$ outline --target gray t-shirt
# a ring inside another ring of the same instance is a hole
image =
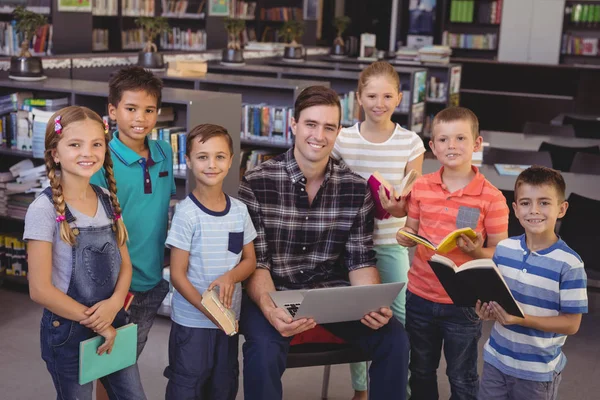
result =
[[[28,208],[25,220],[25,226],[23,240],[36,240],[50,242],[52,243],[52,281],[53,285],[64,293],[66,293],[68,288],[72,272],[72,247],[60,239],[59,225],[56,221],[56,214],[55,209],[48,197],[42,194],[35,199]],[[112,220],[108,218],[99,198],[95,217],[90,217],[81,213],[72,207],[68,208],[77,220],[70,224],[71,228],[78,227],[96,227],[105,226],[111,224]],[[101,189],[107,193],[109,192],[105,189]]]

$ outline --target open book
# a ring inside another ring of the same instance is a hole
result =
[[[394,188],[377,170],[368,178],[368,183],[374,203],[376,208],[375,213],[375,217],[379,219],[386,219],[390,217],[390,215],[382,206],[379,196],[379,190],[380,186],[384,186],[386,194],[390,199],[392,195],[397,200],[409,194],[415,182],[419,175],[415,170],[411,170],[403,179],[397,192]]]
[[[475,239],[477,236],[476,232],[471,228],[467,227],[467,228],[458,229],[448,234],[440,243],[436,245],[426,238],[417,234],[410,233],[403,230],[398,231],[398,233],[403,235],[424,246],[439,253],[445,254],[453,250],[457,246],[456,242],[459,237],[464,234],[471,239]]]
[[[493,301],[501,305],[507,313],[523,318],[524,314],[522,309],[513,296],[500,271],[492,259],[478,259],[467,262],[458,267],[448,258],[435,253],[428,262],[445,290],[456,306],[469,307],[474,307],[478,299],[483,303]]]
[[[229,336],[234,336],[237,332],[237,323],[235,313],[231,310],[226,308],[220,301],[218,292],[211,290],[206,290],[202,295],[202,299],[201,303],[207,310],[213,318],[214,320],[218,322],[218,326]]]

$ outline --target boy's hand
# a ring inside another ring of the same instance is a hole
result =
[[[524,318],[517,317],[507,313],[497,302],[492,301],[490,304],[493,313],[497,321],[504,326],[507,325],[520,325]]]
[[[463,233],[457,240],[457,246],[465,253],[475,258],[477,258],[478,251],[483,247],[484,241],[482,234],[478,232],[476,238],[472,239],[467,236]]]
[[[123,306],[122,302],[117,301],[117,299],[113,297],[99,302],[84,312],[89,317],[79,322],[83,325],[95,332],[101,332],[111,325],[116,315],[121,309]]]
[[[411,239],[399,233],[396,234],[397,243],[405,247],[412,247],[416,245],[417,243]],[[417,234],[417,232],[413,229],[405,226],[398,231],[402,230],[410,233]]]
[[[378,192],[380,201],[383,208],[389,213],[393,216],[397,218],[401,218],[407,215],[406,208],[406,198],[401,196],[400,200],[397,200],[394,193],[390,193],[389,198],[386,193],[383,185],[381,185]]]
[[[490,304],[486,303],[482,304],[480,300],[477,300],[477,302],[475,306],[475,310],[480,319],[485,321],[490,320],[496,320],[495,316],[492,311]]]
[[[362,323],[373,330],[377,330],[386,325],[393,316],[393,312],[387,307],[382,307],[376,312],[371,312],[365,315],[361,320]]]
[[[232,304],[232,297],[234,292],[235,286],[235,282],[229,272],[227,272],[215,280],[209,285],[208,290],[213,290],[217,285],[219,288],[219,298],[222,304],[227,308],[231,308]]]
[[[115,329],[111,326],[97,333],[105,338],[105,342],[98,348],[97,353],[99,356],[105,353],[110,354],[112,350],[117,333]]]

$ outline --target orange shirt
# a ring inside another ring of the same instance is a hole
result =
[[[484,241],[488,234],[500,234],[507,231],[509,210],[502,192],[495,187],[473,166],[473,170],[476,174],[470,183],[465,187],[453,193],[448,192],[442,181],[442,175],[443,167],[437,172],[425,175],[419,178],[412,189],[408,205],[408,217],[419,220],[418,234],[427,238],[436,245],[449,233],[459,228],[470,227],[482,234]],[[435,252],[418,244],[408,276],[408,289],[413,293],[430,301],[445,304],[453,304],[451,300],[427,262]],[[458,247],[450,252],[443,255],[453,260],[459,266],[468,261],[473,260],[470,256],[462,252]]]

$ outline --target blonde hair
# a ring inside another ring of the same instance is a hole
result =
[[[479,122],[477,117],[470,109],[462,107],[449,107],[439,112],[434,118],[432,124],[432,140],[436,125],[443,123],[447,123],[457,121],[466,121],[470,125],[474,140],[479,136]]]
[[[357,90],[357,94],[360,95],[363,91],[365,87],[368,83],[368,80],[373,77],[383,76],[387,77],[393,81],[398,92],[400,91],[400,80],[399,76],[397,72],[391,64],[385,61],[376,61],[368,66],[360,73]]]
[[[60,123],[63,131],[72,123],[89,119],[98,123],[106,133],[104,122],[98,114],[88,108],[79,106],[70,106],[62,109],[53,114],[48,123],[46,128],[45,141],[45,164],[52,191],[52,198],[57,216],[57,220],[60,224],[60,236],[63,241],[72,246],[76,243],[75,236],[66,218],[66,203],[63,194],[63,190],[60,182],[60,178],[55,171],[60,170],[60,165],[55,162],[52,153],[56,148],[62,137],[62,133],[57,133],[55,127],[55,119],[60,116]],[[106,151],[103,166],[105,170],[105,176],[107,183],[114,215],[108,217],[113,219],[113,225],[116,232],[116,238],[119,246],[124,245],[129,237],[121,216],[122,211],[118,199],[116,195],[117,191],[113,168],[113,164],[108,145],[108,136],[105,132],[105,143]]]

